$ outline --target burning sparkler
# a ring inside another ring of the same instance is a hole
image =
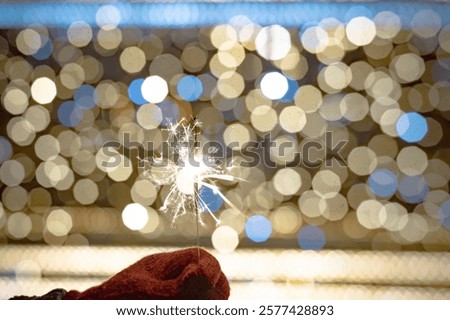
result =
[[[205,211],[209,213],[216,223],[221,224],[202,197],[198,191],[203,187],[209,188],[225,202],[231,207],[238,210],[223,194],[215,183],[217,181],[236,181],[235,177],[228,172],[231,167],[224,167],[217,164],[214,154],[217,150],[211,147],[205,155],[199,144],[198,137],[200,133],[201,123],[194,119],[192,123],[187,123],[184,118],[176,124],[170,124],[166,130],[168,131],[168,142],[170,146],[170,152],[166,158],[162,155],[140,160],[145,162],[148,166],[145,173],[153,182],[160,186],[165,185],[169,185],[170,189],[160,210],[165,212],[169,211],[173,211],[173,217],[172,224],[180,216],[193,211],[196,215],[198,223],[203,224],[200,213]]]

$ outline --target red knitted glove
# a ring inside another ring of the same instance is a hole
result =
[[[144,258],[120,272],[99,286],[93,287],[83,292],[70,291],[63,297],[70,300],[77,299],[105,300],[128,299],[153,299],[157,300],[176,299],[210,299],[219,300],[228,299],[230,292],[229,284],[217,261],[211,254],[200,248],[200,260],[198,260],[198,248],[192,248],[173,252],[154,254]]]

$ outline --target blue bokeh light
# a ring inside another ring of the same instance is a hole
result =
[[[297,240],[300,247],[305,250],[320,250],[325,246],[326,242],[326,238],[324,233],[321,228],[316,226],[308,225],[301,228],[298,234]]]
[[[299,87],[299,86],[296,80],[291,79],[287,77],[286,77],[288,81],[288,89],[286,93],[280,100],[280,101],[284,102],[288,102],[293,101],[296,93]]]
[[[272,226],[270,221],[265,217],[261,215],[254,215],[249,217],[246,223],[245,227],[245,231],[248,238],[255,243],[259,243],[264,242],[268,240],[272,232]]]
[[[137,79],[136,79],[131,82],[128,88],[128,95],[131,101],[137,105],[142,105],[147,103],[147,102],[142,95],[141,88],[142,85],[145,79],[141,78]]]
[[[2,136],[0,136],[0,164],[1,164],[6,161],[12,156],[12,152],[13,152],[12,146],[8,139]]]
[[[429,187],[425,179],[421,176],[405,176],[400,182],[398,188],[401,197],[404,201],[408,203],[415,204],[420,203],[424,201],[429,191]]]
[[[53,49],[53,46],[52,41],[50,41],[48,37],[44,35],[41,35],[41,39],[43,43],[45,43],[37,52],[32,55],[36,60],[40,60],[41,61],[49,58],[52,53]]]
[[[213,213],[217,212],[222,206],[224,202],[221,196],[212,189],[208,187],[204,186],[200,188],[199,193],[199,208],[203,211],[209,211]]]
[[[91,109],[96,106],[95,97],[95,89],[93,86],[89,85],[82,85],[75,91],[74,96],[74,101],[76,106],[82,109]]]
[[[450,230],[450,200],[447,200],[442,204],[440,208],[439,213],[440,220],[442,224],[445,228]]]
[[[164,127],[167,127],[178,122],[179,114],[179,108],[176,102],[169,98],[167,98],[157,105],[160,108],[162,112],[162,120],[160,125]]]
[[[428,131],[428,125],[426,120],[423,116],[418,113],[414,112],[408,112],[400,116],[397,121],[396,126],[397,133],[401,139],[407,142],[412,143],[421,141],[424,138]]]
[[[183,99],[190,102],[196,100],[200,97],[203,92],[203,85],[200,79],[192,75],[187,75],[182,77],[179,81],[177,85],[177,91],[179,96]]]
[[[383,169],[378,169],[373,172],[370,176],[368,180],[368,184],[370,189],[376,196],[383,197],[387,198],[393,196],[397,190],[398,183],[396,175],[388,169],[382,168]]]
[[[72,101],[67,101],[63,103],[62,103],[58,109],[57,113],[58,119],[60,123],[67,127],[74,127],[80,124],[80,123],[83,118],[83,110],[79,107]]]

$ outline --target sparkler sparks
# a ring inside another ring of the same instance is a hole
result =
[[[201,123],[194,119],[193,123],[188,123],[184,118],[177,123],[169,125],[167,129],[168,133],[167,141],[169,146],[169,151],[166,156],[162,155],[139,160],[144,162],[148,167],[143,173],[159,186],[165,185],[169,185],[170,189],[160,210],[166,212],[173,212],[172,224],[180,216],[192,212],[197,215],[198,221],[203,224],[200,214],[202,212],[208,212],[218,225],[221,221],[217,219],[214,214],[200,194],[201,188],[209,188],[225,202],[231,207],[238,210],[226,197],[215,183],[218,181],[235,181],[237,178],[229,173],[232,167],[220,165],[214,155],[217,150],[210,147],[205,155],[198,141],[198,136],[200,133]]]

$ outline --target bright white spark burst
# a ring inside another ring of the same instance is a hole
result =
[[[169,185],[170,189],[160,210],[165,212],[170,211],[174,212],[172,223],[180,216],[192,212],[197,215],[206,210],[218,225],[220,222],[211,211],[208,206],[199,195],[199,190],[203,187],[207,187],[213,190],[213,192],[222,198],[224,202],[234,209],[238,210],[225,196],[215,184],[215,181],[233,181],[237,179],[229,173],[231,167],[223,167],[216,164],[216,159],[213,155],[217,150],[208,150],[208,154],[203,154],[201,146],[196,145],[197,139],[196,135],[200,133],[201,123],[195,120],[190,124],[186,124],[186,120],[182,119],[180,122],[167,126],[168,136],[167,140],[170,150],[168,159],[162,155],[158,157],[152,157],[148,159],[138,159],[144,162],[149,166],[143,173],[159,186],[165,185]],[[203,223],[200,215],[199,221]]]

